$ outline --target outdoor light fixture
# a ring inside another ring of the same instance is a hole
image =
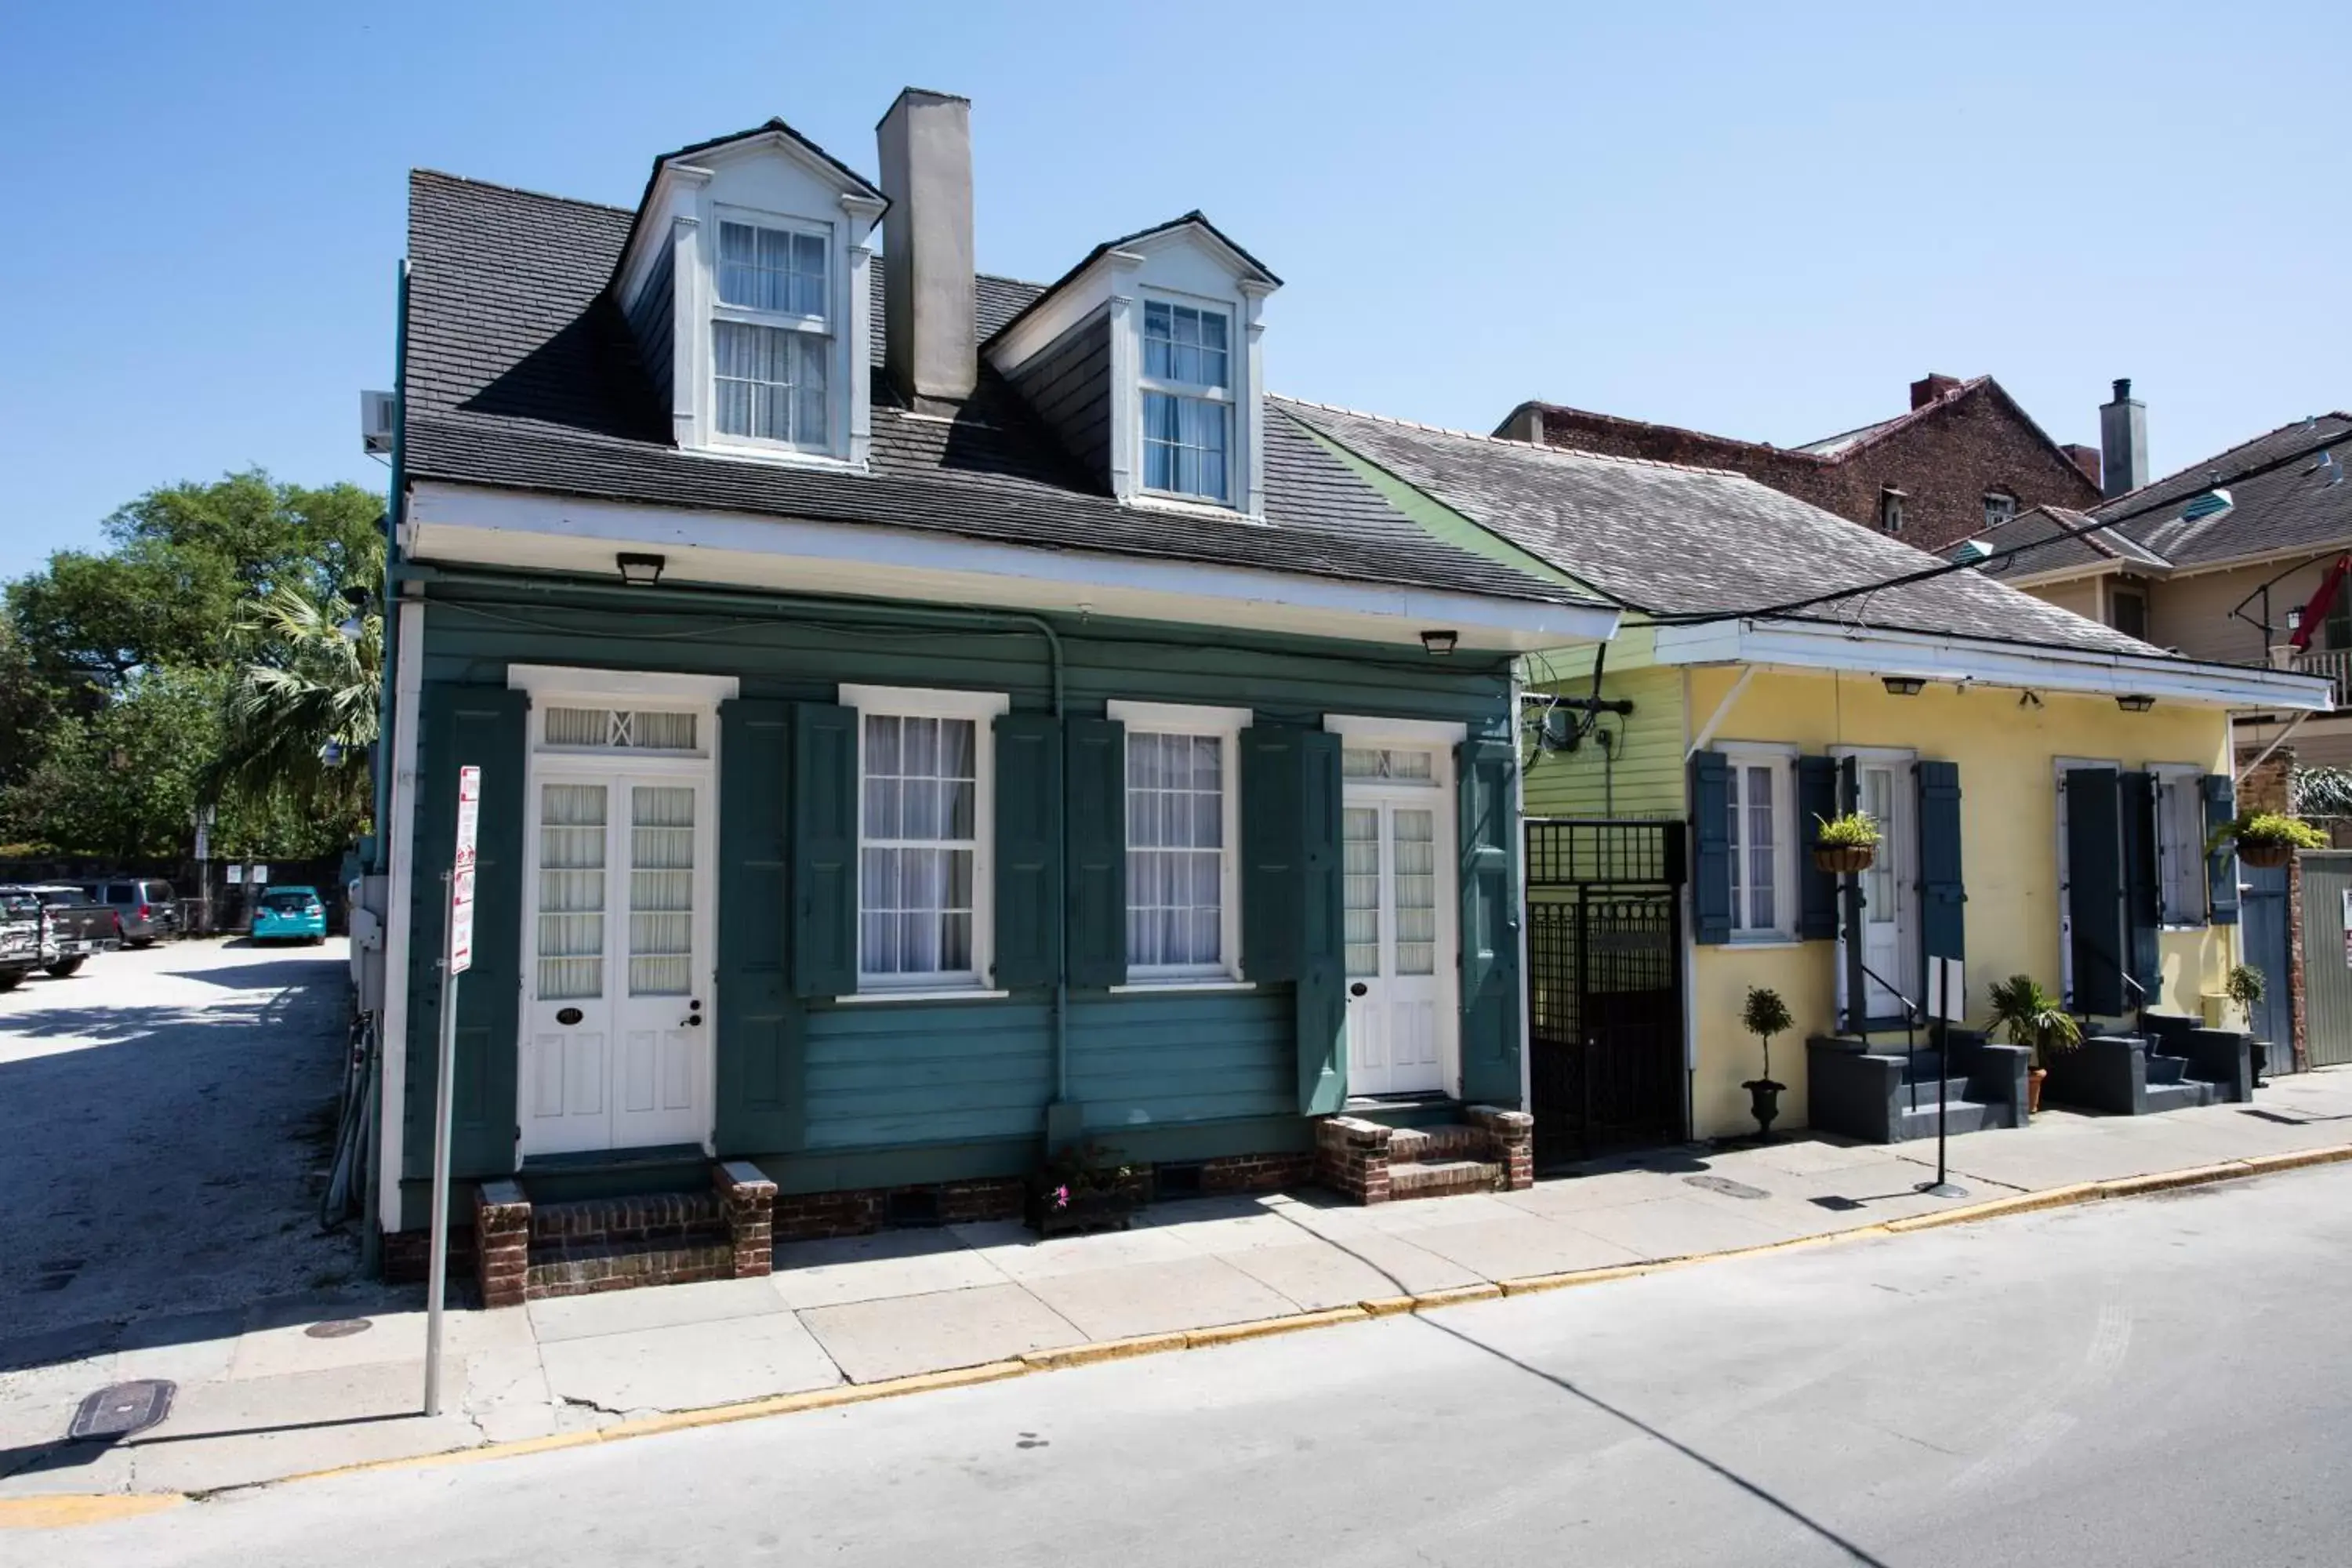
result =
[[[666,565],[666,556],[655,553],[619,552],[616,556],[616,563],[624,582],[632,585],[649,586],[656,584]]]
[[[350,614],[337,625],[336,630],[345,640],[355,643],[362,641],[365,634],[364,612],[370,597],[369,590],[363,584],[346,584],[340,592],[340,597],[349,608]]]
[[[1458,633],[1452,629],[1433,629],[1422,632],[1420,636],[1425,648],[1432,656],[1444,657],[1454,653],[1458,644]]]
[[[2155,704],[2156,700],[2152,695],[2141,694],[2118,695],[2116,700],[2118,707],[2124,711],[2136,713],[2148,711]]]
[[[1883,677],[1883,683],[1888,694],[1904,697],[1916,696],[1923,690],[1926,683],[1924,677],[1892,675]]]

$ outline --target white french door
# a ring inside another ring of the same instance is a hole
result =
[[[1396,789],[1350,784],[1342,799],[1348,1005],[1349,1089],[1351,1094],[1389,1095],[1444,1089],[1454,1029],[1453,942],[1454,877],[1450,815],[1437,788]]]
[[[1863,926],[1867,1016],[1891,1019],[1903,1014],[1905,1000],[1925,1006],[1920,981],[1915,786],[1911,763],[1863,762],[1856,770],[1860,808],[1878,824],[1882,837],[1872,866],[1861,874],[1864,903]]]
[[[520,1103],[524,1155],[708,1142],[711,1130],[712,793],[707,764],[611,766],[541,759],[534,778]]]

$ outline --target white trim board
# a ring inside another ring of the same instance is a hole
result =
[[[662,672],[512,664],[508,667],[508,687],[531,693],[535,699],[554,696],[604,700],[642,698],[682,705],[710,706],[740,696],[740,678],[733,676],[701,676]]]
[[[1417,646],[1424,629],[1454,629],[1469,651],[1525,652],[1605,639],[1614,634],[1620,615],[1612,606],[1550,604],[1192,563],[1032,548],[912,530],[612,502],[421,481],[411,488],[404,552],[419,562],[574,574],[617,583],[616,552],[643,551],[667,556],[664,581],[908,602],[1087,614]]]
[[[1467,740],[1467,724],[1454,721],[1410,720],[1369,716],[1327,714],[1323,729],[1346,740],[1385,741],[1407,744],[1454,746]]]

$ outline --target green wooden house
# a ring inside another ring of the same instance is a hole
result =
[[[562,199],[429,173],[414,176],[402,306],[384,846],[379,1217],[395,1271],[418,1260],[428,1216],[445,914],[461,767],[482,769],[472,960],[457,1001],[453,1162],[461,1226],[482,1215],[486,1279],[520,1205],[772,1189],[779,1236],[1002,1210],[1045,1152],[1083,1138],[1160,1171],[1164,1187],[1267,1185],[1306,1173],[1315,1117],[1521,1101],[1513,659],[1608,637],[1617,612],[1559,579],[1403,511],[1264,392],[1264,305],[1278,279],[1197,212],[1103,244],[1044,288],[975,271],[966,103],[910,90],[879,127],[880,181],[869,181],[778,121],[659,157],[635,208]]]

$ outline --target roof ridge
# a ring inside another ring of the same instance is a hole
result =
[[[635,214],[635,207],[598,202],[525,186],[478,178],[419,165],[409,170],[412,184],[423,177],[558,203],[567,205],[618,214]]]
[[[2283,465],[2309,453],[2315,447],[2331,447],[2352,437],[2352,430],[2296,447],[2263,463],[2252,464],[2225,474],[2214,470],[2216,465],[2233,455],[2276,437],[2297,426],[2315,426],[2320,419],[2336,418],[2352,426],[2352,413],[2333,410],[2292,419],[2237,443],[2208,458],[2192,462],[2116,497],[2104,499],[2097,510],[2104,511],[2180,479],[2201,468],[2208,469],[2207,484],[2228,484]],[[2137,516],[2136,512],[2123,512],[2124,517]]]
[[[1496,445],[1518,451],[1563,459],[1592,460],[1744,479],[1749,478],[1738,470],[1670,462],[1664,460],[1534,443],[1487,434],[1482,434],[1270,392],[1265,395],[1270,401],[1292,404],[1381,424]]]

